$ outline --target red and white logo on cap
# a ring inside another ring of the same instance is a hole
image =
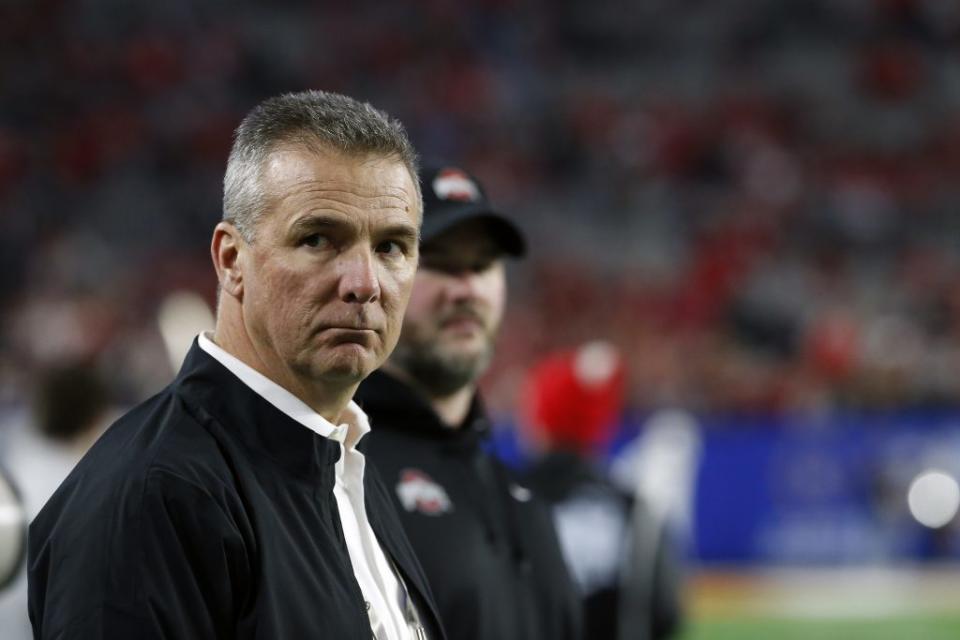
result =
[[[407,468],[400,471],[400,478],[396,487],[396,491],[402,505],[409,512],[417,511],[426,515],[437,516],[452,511],[453,506],[445,489],[434,481],[424,472],[418,469]]]
[[[449,200],[465,202],[473,202],[479,199],[480,193],[478,186],[468,175],[461,170],[453,168],[449,168],[439,171],[433,181],[433,189],[438,198],[445,200]]]

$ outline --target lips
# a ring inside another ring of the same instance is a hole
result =
[[[382,329],[376,326],[368,324],[362,317],[353,321],[349,320],[342,321],[326,322],[317,325],[315,329],[315,333],[320,333],[328,331],[347,331],[380,333]]]
[[[445,320],[441,324],[442,329],[452,329],[456,330],[461,329],[480,329],[483,327],[482,323],[479,319],[472,317],[459,317]]]
[[[329,340],[336,344],[347,344],[352,343],[366,346],[370,346],[375,338],[378,334],[377,330],[370,328],[342,327],[337,326],[327,326],[319,330],[317,334],[323,336],[325,340]]]
[[[440,320],[439,325],[444,330],[471,332],[485,329],[485,324],[480,314],[471,309],[461,309],[447,315]]]

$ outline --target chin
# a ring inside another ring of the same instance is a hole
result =
[[[364,349],[349,349],[344,353],[325,354],[319,361],[315,361],[311,367],[314,379],[344,385],[358,383],[368,376],[378,365],[376,358]]]
[[[353,384],[357,384],[367,377],[372,371],[372,368],[366,367],[337,366],[335,367],[326,367],[315,376],[316,380],[339,386],[347,386]]]
[[[478,339],[476,340],[465,340],[448,343],[439,351],[444,357],[459,360],[481,358],[486,353],[487,347],[486,341]]]

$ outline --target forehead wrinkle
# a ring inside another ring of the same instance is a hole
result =
[[[318,197],[329,202],[353,208],[369,210],[382,209],[396,209],[409,210],[411,204],[404,189],[392,189],[395,193],[386,192],[381,190],[358,188],[354,190],[322,186],[313,184],[309,188],[289,190],[279,198],[281,202],[294,199],[312,199]],[[309,184],[315,181],[305,180],[300,184]]]

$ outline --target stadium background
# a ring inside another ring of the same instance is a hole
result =
[[[452,158],[474,171],[532,238],[531,258],[513,268],[510,310],[486,391],[502,427],[498,440],[503,455],[519,457],[512,426],[526,368],[549,350],[603,337],[619,347],[628,359],[630,402],[614,455],[664,411],[693,422],[697,445],[688,522],[690,637],[954,638],[960,631],[958,518],[935,530],[921,526],[907,509],[907,489],[925,468],[960,476],[960,4],[943,0],[762,0],[426,1],[407,5],[359,0],[352,3],[88,0],[2,0],[0,18],[0,423],[23,422],[35,374],[61,359],[92,359],[109,378],[116,403],[127,406],[159,389],[172,375],[171,353],[158,324],[174,292],[191,292],[212,305],[215,282],[206,256],[210,230],[219,216],[220,181],[233,127],[256,101],[278,92],[308,88],[334,89],[369,101],[403,120],[424,158]]]

